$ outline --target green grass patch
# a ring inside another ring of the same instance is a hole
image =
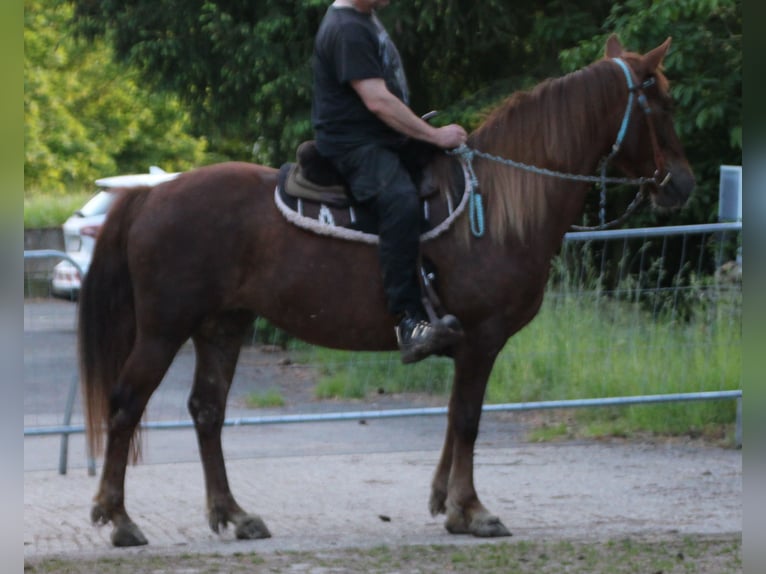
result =
[[[549,293],[548,299],[533,322],[509,341],[495,365],[487,391],[487,401],[492,403],[537,401],[676,393],[738,389],[741,385],[741,315],[740,298],[719,298],[714,305],[701,305],[693,317],[682,321],[669,316],[653,317],[639,304]],[[637,431],[671,434],[720,435],[723,427],[735,421],[736,403],[728,401],[685,402],[578,410],[577,418],[588,436],[626,436]]]
[[[248,394],[245,399],[247,407],[252,408],[273,408],[285,406],[285,400],[279,391],[275,390],[269,390],[264,392],[256,392]]]
[[[53,227],[57,227],[63,224],[76,210],[81,208],[93,195],[94,191],[63,194],[53,194],[38,192],[25,194],[24,203],[24,229],[35,229]]]
[[[549,442],[568,438],[572,438],[572,432],[569,425],[563,422],[550,424],[545,424],[534,429],[530,432],[527,438],[533,442]]]
[[[452,375],[452,363],[450,359],[434,357],[413,365],[402,365],[398,353],[352,352],[315,348],[303,359],[308,362],[320,365],[320,378],[315,390],[317,398],[346,398],[361,399],[373,394],[389,393],[420,392],[432,394],[445,395],[450,388]]]
[[[624,295],[618,300],[595,291],[579,293],[565,289],[549,291],[538,315],[527,327],[511,338],[497,359],[487,388],[486,403],[525,402],[741,389],[741,291],[737,288],[729,290],[709,283],[697,285],[679,292],[685,303],[683,316],[674,312],[674,305],[653,305],[640,296]],[[538,430],[533,440],[550,440],[569,436],[629,436],[637,432],[699,436],[730,442],[737,404],[732,399],[700,402],[681,402],[576,410],[576,429],[558,425]],[[453,372],[451,360],[433,357],[414,365],[401,365],[397,353],[351,353],[316,348],[304,360],[319,365],[320,378],[315,391],[319,398],[364,398],[376,393],[416,392],[445,395],[449,392]]]

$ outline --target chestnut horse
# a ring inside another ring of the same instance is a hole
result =
[[[229,489],[221,441],[226,402],[244,334],[257,315],[311,344],[350,350],[396,350],[394,320],[387,313],[375,245],[314,234],[290,224],[274,204],[277,169],[247,163],[229,162],[195,169],[156,187],[124,191],[109,213],[82,288],[79,321],[79,348],[89,441],[96,453],[107,435],[104,465],[91,516],[94,522],[113,523],[112,542],[116,547],[146,544],[147,540],[126,512],[124,490],[126,466],[144,408],[182,345],[191,337],[196,351],[196,368],[188,406],[196,428],[206,484],[208,520],[213,532],[232,523],[238,538],[253,539],[271,536],[262,519],[241,509]],[[486,537],[510,535],[503,523],[482,505],[473,484],[473,458],[485,389],[494,361],[508,339],[534,317],[540,308],[552,258],[560,248],[564,234],[582,213],[589,184],[524,170],[476,156],[472,162],[483,193],[486,236],[472,237],[467,214],[459,216],[447,232],[423,242],[421,251],[439,270],[440,302],[461,321],[466,336],[449,351],[455,363],[446,437],[432,483],[429,511],[446,514],[447,531]],[[470,148],[558,172],[592,174],[617,141],[619,149],[609,157],[629,177],[653,177],[650,194],[655,205],[668,208],[683,206],[694,186],[694,177],[673,127],[667,81],[660,68],[671,39],[644,55],[624,51],[615,35],[606,42],[605,57],[574,73],[546,81],[527,92],[515,94],[493,111],[468,140]]]

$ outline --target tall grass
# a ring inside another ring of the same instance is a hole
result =
[[[39,192],[26,193],[24,199],[24,229],[36,229],[60,226],[93,195],[93,191],[89,192],[79,192],[64,194],[55,194]]]
[[[738,389],[741,384],[741,311],[738,292],[718,291],[715,299],[700,303],[697,313],[689,320],[676,320],[669,314],[654,318],[640,302],[613,301],[602,295],[583,296],[564,292],[549,293],[546,302],[533,322],[509,341],[495,365],[487,391],[487,402],[515,402],[676,393]],[[734,420],[736,406],[732,400],[698,403],[675,403],[582,410],[577,419],[587,424],[587,434],[624,434],[644,430],[671,434],[692,433],[719,434],[722,425]]]
[[[617,291],[608,293],[597,289],[585,291],[562,284],[550,286],[541,310],[531,324],[509,340],[496,362],[487,388],[486,403],[523,402],[738,389],[741,385],[741,292],[738,286],[719,285],[712,279],[692,281],[692,286],[649,292],[628,281]],[[316,388],[318,397],[361,397],[378,392],[424,392],[446,396],[451,384],[452,370],[451,361],[434,357],[413,366],[401,366],[396,353],[346,353],[317,348],[311,361],[320,365],[320,381]],[[735,417],[736,407],[734,401],[706,401],[584,409],[577,412],[578,435],[623,435],[644,431],[666,434],[704,434],[723,438]],[[676,311],[681,298],[688,309],[682,316]],[[671,297],[676,306],[655,300]]]

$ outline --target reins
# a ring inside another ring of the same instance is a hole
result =
[[[471,231],[474,236],[481,237],[484,233],[483,200],[478,188],[479,182],[473,167],[473,159],[477,157],[533,173],[573,181],[600,184],[599,218],[600,224],[596,226],[571,226],[572,230],[583,231],[607,229],[619,225],[636,210],[645,197],[643,186],[650,183],[662,187],[666,185],[670,179],[670,172],[666,174],[663,180],[659,182],[660,168],[665,166],[658,146],[650,109],[647,99],[642,91],[655,83],[655,78],[650,78],[639,85],[635,85],[631,70],[621,58],[612,58],[620,67],[625,75],[629,93],[626,108],[617,137],[608,155],[600,161],[600,175],[586,175],[563,172],[540,167],[497,156],[471,148],[465,144],[445,153],[460,157],[468,171],[471,183],[469,213]],[[656,170],[653,177],[626,178],[622,177],[607,177],[606,172],[608,165],[621,148],[630,120],[636,97],[647,119],[654,156]],[[621,216],[605,223],[606,194],[607,184],[640,186],[638,192]]]

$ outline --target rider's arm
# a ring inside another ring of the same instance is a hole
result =
[[[437,128],[429,124],[420,118],[406,105],[402,101],[389,91],[382,78],[368,78],[360,80],[353,80],[351,84],[369,110],[389,126],[398,132],[412,138],[421,140],[446,149],[457,147],[466,142],[466,132],[461,126],[454,124]]]

